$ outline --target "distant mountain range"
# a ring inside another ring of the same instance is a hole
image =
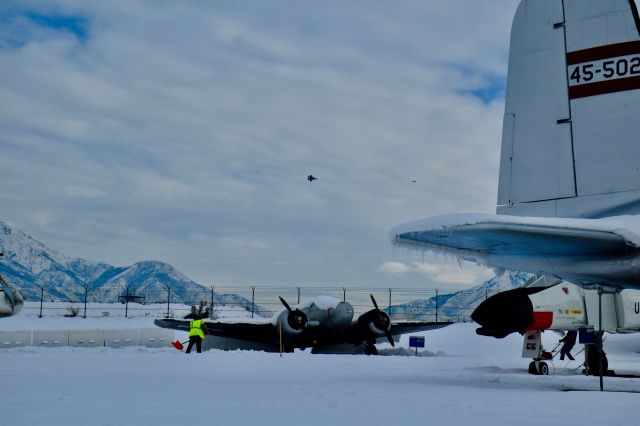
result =
[[[50,249],[23,232],[12,228],[4,222],[0,222],[0,249],[5,253],[0,259],[0,273],[20,290],[26,300],[39,302],[42,288],[44,300],[84,302],[85,286],[88,290],[88,301],[117,302],[119,297],[124,294],[144,296],[147,303],[165,303],[167,299],[167,286],[171,286],[171,302],[192,304],[202,300],[210,300],[210,289],[195,282],[167,263],[156,261],[142,261],[126,267],[117,267],[105,263],[70,257]],[[440,294],[437,299],[439,320],[449,318],[454,320],[467,317],[480,302],[492,294],[521,286],[531,275],[519,272],[507,272],[499,277],[495,277],[471,289],[447,294]],[[385,308],[394,319],[435,320],[436,297]],[[215,305],[235,305],[250,309],[251,302],[239,295],[215,293],[214,300]],[[255,304],[254,311],[257,315],[269,313],[263,308]]]
[[[500,276],[496,276],[473,288],[453,293],[443,294],[426,299],[414,301],[384,309],[391,314],[393,319],[400,319],[433,321],[435,318],[437,305],[438,320],[459,320],[468,319],[475,308],[484,300],[494,294],[507,290],[520,287],[530,278],[531,274],[520,272],[506,272]]]
[[[163,303],[167,301],[167,286],[171,286],[171,302],[191,304],[203,300],[210,300],[210,289],[195,282],[167,263],[156,261],[142,261],[126,267],[116,267],[105,263],[70,257],[50,249],[23,232],[12,228],[4,222],[0,222],[0,249],[5,253],[0,259],[0,273],[20,290],[26,300],[39,302],[42,288],[44,300],[68,301],[77,302],[84,301],[85,285],[88,290],[88,301],[117,302],[119,296],[126,293],[144,296],[147,303]],[[216,293],[214,299],[215,304],[231,304],[250,308],[250,301],[235,294],[222,294]],[[263,309],[256,305],[253,310],[259,314]]]

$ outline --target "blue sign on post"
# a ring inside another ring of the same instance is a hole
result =
[[[409,347],[422,348],[426,347],[425,346],[425,337],[423,336],[410,336],[409,341]]]
[[[594,327],[592,326],[587,326],[585,327],[580,327],[579,330],[579,343],[582,344],[595,344],[595,336]]]
[[[413,347],[416,348],[416,356],[417,354],[418,348],[424,348],[425,346],[425,337],[423,336],[410,336],[409,339],[409,347]]]

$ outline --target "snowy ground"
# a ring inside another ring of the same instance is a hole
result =
[[[187,355],[169,347],[165,349],[130,348],[120,349],[94,348],[18,348],[1,350],[0,425],[119,425],[242,424],[303,424],[316,425],[351,424],[522,425],[558,424],[569,425],[637,425],[640,393],[620,392],[597,392],[599,379],[585,376],[564,367],[578,367],[579,363],[556,362],[550,376],[531,376],[526,371],[528,361],[520,357],[521,339],[518,335],[499,340],[474,335],[474,324],[456,324],[446,328],[425,333],[428,350],[445,354],[431,357],[327,355],[314,355],[304,352],[283,355],[246,351],[227,352],[217,351]],[[51,329],[102,328],[137,328],[151,326],[153,318],[42,318],[22,313],[14,318],[0,319],[0,330],[43,329],[43,321]],[[606,346],[611,368],[621,372],[640,372],[640,335],[608,336]],[[605,378],[605,390],[640,392],[640,379]],[[545,332],[544,342],[552,348],[559,336]],[[405,336],[400,343],[405,347],[408,340]]]

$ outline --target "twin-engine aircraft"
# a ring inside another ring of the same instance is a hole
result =
[[[353,320],[354,310],[350,303],[327,296],[318,296],[292,307],[280,296],[280,300],[285,308],[270,319],[249,321],[245,320],[234,322],[229,321],[205,320],[207,335],[204,341],[205,348],[211,348],[231,350],[240,349],[264,350],[270,352],[291,352],[295,349],[311,348],[312,353],[363,353],[369,355],[377,354],[375,343],[386,340],[394,347],[394,337],[401,334],[443,328],[452,322],[392,322],[388,314],[379,308],[373,296],[370,295],[374,308],[360,315],[357,320]],[[160,327],[188,331],[190,319],[155,319],[155,324]]]
[[[512,23],[496,214],[465,214],[438,216],[398,226],[389,233],[393,243],[402,246],[446,253],[493,267],[555,276],[579,285],[613,291],[628,288],[640,289],[640,84],[640,20],[634,0],[522,0]]]

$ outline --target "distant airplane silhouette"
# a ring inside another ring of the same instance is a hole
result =
[[[317,180],[317,178],[312,175],[308,175],[307,178],[308,181],[311,182],[314,180]]]

